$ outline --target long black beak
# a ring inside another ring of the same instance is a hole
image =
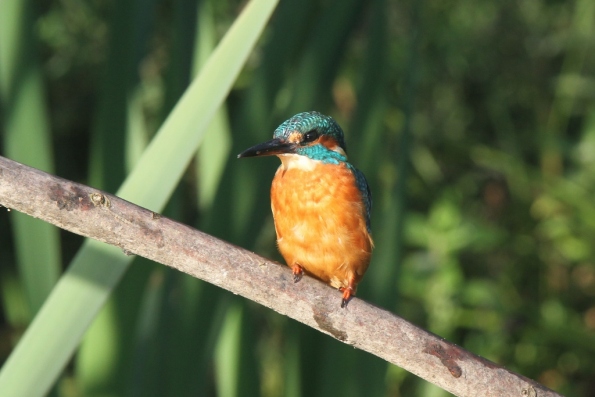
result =
[[[296,145],[293,143],[287,142],[278,138],[276,138],[269,141],[255,145],[238,154],[237,158],[264,156],[282,154],[291,153],[295,153]]]

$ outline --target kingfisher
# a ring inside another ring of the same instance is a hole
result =
[[[272,181],[271,194],[271,205],[276,233],[278,249],[292,270],[294,282],[298,282],[305,273],[321,280],[342,292],[341,308],[345,307],[352,296],[369,265],[374,244],[371,235],[370,215],[372,203],[371,193],[364,174],[348,162],[343,131],[334,119],[317,111],[298,113],[284,122],[274,131],[272,140],[251,147],[239,154],[237,158],[277,155],[282,161]]]

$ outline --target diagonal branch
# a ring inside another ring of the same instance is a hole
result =
[[[240,248],[101,191],[53,176],[0,156],[0,205],[25,213],[75,233],[120,247],[125,255],[136,254],[174,268],[259,303],[357,348],[367,351],[407,370],[458,396],[489,396],[498,397],[561,396],[533,381],[500,367],[410,323],[391,313],[356,298],[351,301],[346,309],[340,309],[337,291],[316,280],[306,277],[298,284],[293,283],[290,269]]]

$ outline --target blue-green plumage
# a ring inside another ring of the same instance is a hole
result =
[[[371,233],[371,222],[370,220],[372,204],[372,197],[370,189],[364,174],[359,170],[354,167],[348,163],[351,169],[354,173],[359,190],[362,195],[362,199],[364,203],[366,210],[366,224],[368,233]]]

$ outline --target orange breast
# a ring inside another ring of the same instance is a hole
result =
[[[337,288],[346,288],[352,279],[354,286],[362,278],[369,264],[373,243],[366,227],[363,203],[352,172],[344,165],[324,164],[320,162],[311,162],[308,166],[291,164],[295,159],[281,157],[283,163],[279,168],[272,183],[271,200],[279,250],[290,267],[301,266],[305,271]]]

